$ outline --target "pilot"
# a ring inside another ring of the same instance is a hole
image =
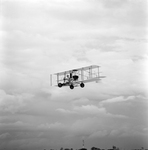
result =
[[[63,78],[64,82],[68,81],[66,82],[70,82],[70,78],[68,74],[65,78],[64,76],[64,80]]]

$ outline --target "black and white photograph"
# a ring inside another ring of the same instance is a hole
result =
[[[0,150],[148,150],[148,0],[0,0]]]

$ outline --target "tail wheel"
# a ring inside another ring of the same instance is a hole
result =
[[[58,87],[62,88],[60,87],[62,87],[62,83],[58,83]]]
[[[85,85],[83,82],[82,82],[80,85],[82,89]]]
[[[74,85],[71,84],[70,87],[70,89],[74,89]]]

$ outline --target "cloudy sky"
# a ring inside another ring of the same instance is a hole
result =
[[[101,148],[110,148],[114,145],[123,149],[132,148],[148,147],[147,141],[148,139],[148,95],[147,91],[148,87],[148,81],[146,78],[148,74],[148,54],[145,50],[148,48],[147,39],[147,0],[1,0],[0,9],[0,94],[0,147],[5,149],[32,150],[48,149],[52,148],[57,149],[69,147],[78,148],[82,148],[82,140],[85,140],[85,147],[89,149],[94,146]],[[78,88],[71,90],[67,87],[62,88],[50,87],[49,80],[49,74],[89,65],[100,65],[101,74],[107,76],[99,83],[87,83],[84,89]]]

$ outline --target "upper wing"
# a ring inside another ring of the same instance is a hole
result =
[[[55,75],[62,75],[70,73],[74,71],[78,71],[83,70],[83,71],[96,68],[97,68],[101,67],[96,65],[90,65],[92,66],[83,67],[74,69],[61,72],[55,73]]]

